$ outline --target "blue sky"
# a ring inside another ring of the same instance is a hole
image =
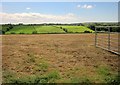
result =
[[[67,23],[90,22],[96,22],[94,21],[101,22],[109,22],[118,21],[118,3],[116,2],[3,2],[2,5],[2,9],[1,13],[3,17],[3,23],[10,23],[8,22],[17,23],[21,22],[26,23]],[[13,17],[15,19],[10,19]],[[28,20],[33,20],[31,21]],[[36,20],[37,19],[39,20]]]

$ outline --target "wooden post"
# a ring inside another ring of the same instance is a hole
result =
[[[118,53],[120,57],[120,32],[118,32]],[[120,30],[120,27],[119,28]]]
[[[97,47],[97,28],[95,26],[95,47]]]
[[[110,27],[108,27],[108,50],[110,50]]]

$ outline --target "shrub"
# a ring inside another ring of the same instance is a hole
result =
[[[32,34],[37,34],[37,31],[33,31]]]
[[[15,32],[11,32],[10,34],[17,34]]]
[[[67,34],[68,30],[67,29],[63,28],[63,29]]]
[[[9,31],[11,29],[7,28],[6,31]]]
[[[74,33],[78,33],[80,32],[76,32]]]
[[[18,33],[21,34],[25,34],[22,32]]]
[[[10,24],[9,29],[12,29],[14,27],[11,25]]]
[[[67,33],[75,33],[71,31],[70,31]]]
[[[86,31],[83,32],[85,33],[91,33],[91,32],[86,30]]]
[[[59,28],[62,29],[62,27]]]
[[[5,31],[2,31],[2,34],[5,34]]]

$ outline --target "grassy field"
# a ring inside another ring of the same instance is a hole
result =
[[[39,33],[64,33],[66,32],[61,29],[53,26],[34,26],[38,34]]]
[[[84,26],[62,26],[61,25],[62,29],[66,29],[69,33],[82,33],[86,31],[93,32],[94,32],[94,31]]]
[[[113,54],[107,51],[103,50],[99,48],[95,48],[94,43],[94,34],[54,34],[48,35],[50,34],[43,35],[45,34],[37,35],[17,35],[13,34],[15,35],[3,35],[2,38],[2,57],[2,63],[3,79],[2,83],[37,83],[67,83],[87,83],[85,84],[94,83],[114,83],[119,82],[117,79],[119,64],[118,66],[119,59],[118,55]]]
[[[5,33],[8,34],[21,34],[19,33],[23,34],[22,33],[28,34],[32,34],[33,30],[34,32],[35,30],[33,26],[14,26],[13,29],[10,30]]]
[[[11,27],[13,28],[9,29],[9,26],[5,25],[3,25],[2,28],[3,31],[5,31],[5,34],[35,34],[50,33],[85,33],[85,31],[90,32],[95,32],[90,29],[86,27],[82,26],[51,26],[53,25],[49,26],[40,26],[30,25],[32,26],[28,25],[15,25]]]

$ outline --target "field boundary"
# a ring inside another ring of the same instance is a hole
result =
[[[116,27],[114,28],[118,27],[117,28],[120,26],[96,26],[95,29],[95,47],[99,47],[100,48],[108,51],[114,53],[118,55],[120,55],[120,39],[119,41],[120,36],[120,32],[111,32],[112,27]],[[98,31],[98,27],[99,29],[104,28],[107,30],[104,31],[100,31],[102,30]],[[99,37],[99,33],[100,34],[106,34],[106,37],[105,37],[102,35]],[[115,36],[116,34],[117,38],[111,37],[113,33]],[[114,43],[115,46],[117,43],[117,47],[112,46],[111,43]],[[102,44],[99,42],[102,41]]]

